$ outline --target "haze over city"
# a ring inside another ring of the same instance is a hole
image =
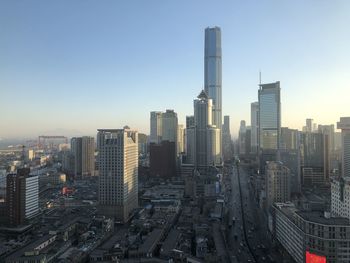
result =
[[[99,262],[138,263],[333,263],[350,262],[350,51],[350,1],[303,0],[289,1],[266,0],[236,1],[181,0],[177,1],[67,0],[54,1],[34,0],[2,0],[0,4],[0,263],[82,263]]]
[[[342,116],[349,116],[350,54],[348,50],[350,43],[349,25],[350,1],[248,1],[221,1],[217,3],[210,1],[103,1],[96,5],[96,1],[0,1],[0,138],[28,137],[50,132],[62,131],[64,135],[96,134],[96,129],[121,127],[127,124],[134,129],[149,134],[149,111],[173,109],[178,113],[180,123],[185,123],[185,116],[193,113],[193,100],[203,88],[204,29],[209,26],[219,26],[222,31],[222,65],[223,115],[231,115],[231,132],[236,138],[240,120],[250,120],[250,103],[256,100],[259,81],[259,71],[262,71],[262,83],[281,81],[282,126],[301,129],[306,118],[313,118],[316,123],[333,124]]]

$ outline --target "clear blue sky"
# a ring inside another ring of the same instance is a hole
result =
[[[220,26],[222,30],[223,70],[223,114],[231,116],[232,130],[236,134],[240,119],[250,120],[250,103],[257,100],[258,73],[261,68],[263,82],[281,81],[282,95],[282,125],[301,129],[305,118],[310,117],[322,124],[334,123],[342,116],[350,116],[350,1],[304,0],[282,1],[278,0],[234,1],[167,1],[114,1],[62,0],[58,1],[36,0],[30,1],[2,0],[0,4],[0,137],[31,136],[52,132],[75,133],[94,135],[97,128],[119,128],[126,124],[142,132],[149,133],[149,111],[156,110],[174,109],[179,114],[179,123],[184,123],[185,116],[193,113],[193,100],[203,87],[204,29],[208,26]]]

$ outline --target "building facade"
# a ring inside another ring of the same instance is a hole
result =
[[[275,237],[297,263],[302,263],[307,262],[305,257],[312,255],[322,258],[328,263],[345,262],[350,262],[350,225],[348,219],[339,217],[330,217],[329,213],[324,213],[317,211],[298,211],[292,203],[277,203],[273,206],[274,214],[273,233]]]
[[[268,209],[273,206],[274,203],[279,202],[285,202],[290,201],[291,193],[290,170],[280,162],[268,162],[266,166],[266,183],[267,207]]]
[[[226,115],[225,117],[224,115],[224,122],[222,128],[222,138],[223,156],[224,160],[229,160],[231,159],[233,154],[232,149],[232,143],[230,129],[230,117]]]
[[[221,163],[221,157],[220,130],[214,125],[212,125],[212,101],[203,90],[194,101],[194,140],[195,146],[189,146],[195,149],[194,163],[196,168],[202,167],[203,168]]]
[[[38,175],[30,175],[30,168],[19,168],[16,173],[11,173],[7,175],[6,186],[6,205],[8,212],[7,214],[8,218],[8,224],[16,226],[25,223],[27,219],[31,219],[39,214],[39,180]]]
[[[337,122],[337,128],[342,130],[341,131],[342,153],[342,176],[345,177],[350,177],[350,117],[341,117],[339,122]]]
[[[212,101],[212,122],[217,128],[221,130],[222,122],[222,61],[221,38],[221,30],[219,27],[215,27],[211,28],[209,27],[205,29],[205,37],[204,60],[204,85],[206,93]]]
[[[350,177],[341,177],[337,179],[333,178],[331,182],[331,210],[332,216],[338,216],[348,218],[350,221]]]
[[[172,110],[168,110],[167,108],[166,112],[162,113],[162,136],[161,141],[168,141],[176,143],[177,142],[178,122],[177,113]]]
[[[259,102],[254,102],[252,103],[251,104],[251,152],[254,153],[258,153],[259,139]]]
[[[95,172],[95,141],[93,137],[87,136],[81,137],[73,137],[71,140],[71,150],[74,156],[74,166],[75,176],[94,176]]]
[[[280,82],[265,84],[260,84],[260,88],[258,93],[259,101],[259,148],[262,150],[278,150],[280,145],[281,116],[280,88]]]
[[[114,218],[116,221],[125,222],[129,219],[134,209],[138,207],[138,133],[127,128],[126,127],[122,129],[98,129],[98,136],[101,139],[99,147],[99,212],[103,215]]]
[[[150,137],[149,139],[150,143],[158,143],[161,141],[162,133],[162,112],[158,111],[154,111],[150,113]]]
[[[175,149],[176,145],[175,142],[166,141],[162,141],[162,142],[158,144],[152,143],[150,145],[150,175],[155,177],[170,178],[176,176],[176,164]]]

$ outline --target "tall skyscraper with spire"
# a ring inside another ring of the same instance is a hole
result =
[[[221,29],[218,27],[209,27],[205,29],[205,34],[204,75],[204,81],[205,91],[207,95],[211,98],[213,103],[212,110],[212,121],[216,128],[220,129],[220,143],[221,145],[222,113],[222,61],[221,38]]]

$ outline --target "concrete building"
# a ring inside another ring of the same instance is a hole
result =
[[[194,127],[194,116],[186,116],[186,129]]]
[[[290,151],[290,150],[295,151],[297,150],[299,145],[298,140],[299,136],[298,135],[298,130],[296,129],[291,129],[287,127],[282,127],[281,130],[281,150],[285,150]]]
[[[191,128],[186,128],[186,164],[193,164],[194,166],[195,160],[195,156],[196,152],[195,145],[195,128],[193,127],[189,127]]]
[[[313,119],[309,118],[307,119],[306,120],[305,132],[313,132],[313,125],[314,127]]]
[[[84,136],[82,137],[73,137],[71,140],[71,150],[74,156],[75,176],[94,176],[95,172],[95,146],[94,137]]]
[[[168,110],[167,108],[166,112],[162,113],[162,137],[161,141],[168,141],[176,143],[177,142],[178,122],[177,113],[172,110]]]
[[[345,218],[335,217],[330,217],[329,213],[324,213],[317,211],[298,211],[292,203],[275,203],[273,207],[274,211],[273,230],[273,235],[297,263],[301,263],[308,262],[306,257],[313,257],[323,258],[327,263],[346,262],[350,262],[350,227],[349,220]]]
[[[328,142],[328,135],[320,133],[314,132],[302,132],[300,135],[300,162],[301,180],[303,187],[313,187],[317,184],[322,184],[329,183],[329,175],[330,159]]]
[[[220,133],[220,129],[218,129],[214,126],[210,127],[208,127],[207,144],[207,151],[208,149],[207,156],[207,161],[208,165],[216,166],[217,165],[221,164],[221,154]]]
[[[116,221],[125,222],[129,219],[134,209],[138,207],[138,133],[129,129],[127,126],[122,129],[98,129],[98,135],[101,139],[99,147],[99,202],[99,212],[103,215],[114,218]]]
[[[5,169],[0,169],[0,203],[4,203],[6,199],[6,180],[7,174]]]
[[[341,139],[342,145],[342,176],[345,177],[350,177],[350,117],[341,117],[339,122],[337,122],[337,128],[342,130],[341,131],[341,135],[342,141]]]
[[[254,102],[252,103],[251,104],[251,152],[254,153],[258,153],[259,139],[259,102]]]
[[[333,178],[331,184],[331,210],[332,216],[338,216],[348,218],[350,221],[350,177],[340,177],[339,179]]]
[[[150,113],[150,137],[149,139],[150,143],[158,143],[161,141],[162,135],[162,112],[158,111],[154,111]]]
[[[17,169],[17,173],[11,173],[7,175],[6,186],[6,206],[8,210],[8,224],[16,226],[25,223],[25,221],[34,217],[39,214],[39,182],[38,175],[29,175],[31,169],[27,168],[21,168]]]
[[[328,135],[328,136],[329,144],[328,142],[330,152],[333,153],[334,153],[335,149],[335,135],[334,124],[330,124],[332,125],[318,125],[318,132],[323,134]]]
[[[267,206],[268,209],[273,206],[274,203],[279,202],[285,202],[290,201],[291,188],[290,175],[290,170],[280,162],[268,162],[266,166],[266,182]]]
[[[246,140],[246,124],[245,120],[241,120],[240,125],[238,143],[239,153],[242,155],[246,154],[246,148],[245,144]]]
[[[177,137],[177,152],[178,154],[186,152],[185,151],[185,129],[183,125],[181,123],[179,126],[178,124]]]
[[[159,144],[151,143],[150,146],[150,175],[157,177],[167,178],[176,177],[176,167],[175,146],[176,148],[175,142],[163,141]]]
[[[224,123],[222,127],[222,138],[223,156],[224,160],[229,160],[232,158],[233,154],[232,147],[232,143],[230,129],[230,117],[228,116],[224,116]]]

